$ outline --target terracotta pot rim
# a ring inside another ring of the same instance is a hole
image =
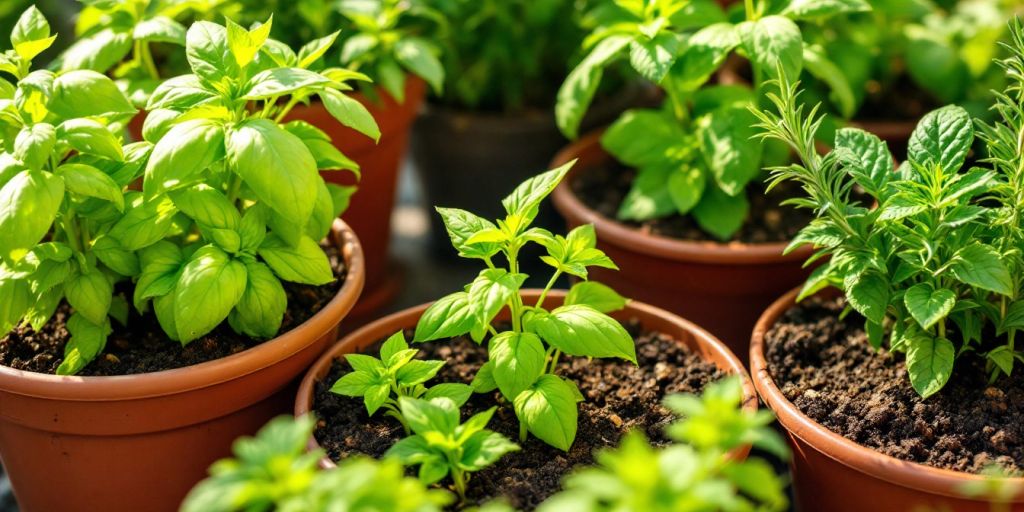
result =
[[[363,253],[356,234],[340,219],[335,219],[331,236],[335,244],[341,248],[346,265],[345,281],[334,297],[319,311],[303,323],[276,337],[244,351],[214,360],[180,368],[130,375],[106,376],[60,376],[13,369],[0,365],[0,388],[6,392],[41,398],[74,401],[110,401],[147,398],[175,394],[212,386],[256,372],[288,358],[325,334],[352,309],[361,292],[365,278]]]
[[[295,402],[294,415],[298,417],[312,412],[316,383],[329,372],[332,362],[346,353],[352,353],[362,340],[371,337],[375,339],[369,343],[388,335],[382,333],[396,325],[412,329],[426,308],[434,303],[430,302],[408,308],[381,318],[347,335],[322,354],[306,373],[300,385]],[[729,375],[739,375],[743,383],[743,397],[742,408],[755,412],[758,408],[757,393],[745,368],[736,355],[712,334],[688,320],[663,309],[633,300],[628,303],[622,311],[636,313],[649,317],[656,317],[678,326],[693,336],[695,343],[707,347],[723,361]],[[525,289],[521,291],[523,297],[537,298],[542,291],[538,289]],[[564,299],[566,290],[551,290],[547,297],[553,299]],[[327,455],[319,461],[322,468],[334,467],[335,463]],[[321,448],[314,436],[310,436],[307,447],[313,451]],[[733,451],[733,456],[745,456],[750,448],[746,447]]]
[[[814,251],[809,247],[801,247],[786,255],[782,254],[788,243],[782,242],[748,244],[739,242],[722,243],[707,241],[690,241],[643,233],[639,230],[607,217],[588,207],[573,193],[570,183],[574,176],[586,169],[577,164],[555,190],[552,197],[556,209],[565,217],[580,219],[581,223],[593,223],[602,242],[611,243],[638,252],[655,255],[664,259],[725,265],[750,265],[801,260],[807,259]],[[551,167],[561,166],[582,154],[584,148],[598,144],[604,128],[590,132],[561,150],[553,159]]]
[[[801,288],[796,288],[779,298],[763,313],[753,330],[750,351],[751,376],[761,398],[787,431],[821,453],[837,462],[866,475],[900,486],[946,497],[965,499],[964,494],[959,494],[954,490],[965,483],[987,481],[989,477],[946,469],[937,468],[913,462],[901,460],[856,443],[828,429],[807,416],[785,397],[770,375],[764,353],[765,335],[783,313],[794,306]],[[1017,486],[1024,486],[1024,478],[1006,478]],[[1024,503],[1024,495],[1018,495],[1011,503]]]

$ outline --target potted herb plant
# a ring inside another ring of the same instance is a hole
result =
[[[851,127],[837,132],[833,151],[823,156],[815,152],[813,139],[821,123],[820,111],[799,106],[797,86],[784,81],[774,101],[778,112],[758,112],[765,135],[787,142],[803,163],[774,170],[773,183],[796,181],[807,193],[796,204],[818,214],[797,239],[829,258],[802,287],[777,300],[760,318],[752,338],[751,363],[758,391],[779,418],[798,454],[792,462],[797,500],[810,509],[858,510],[877,505],[900,509],[923,505],[961,510],[988,510],[987,502],[963,496],[964,488],[984,486],[993,471],[1018,490],[1003,498],[1023,504],[1020,454],[1009,444],[1021,427],[1016,416],[1020,354],[1014,345],[1021,308],[1020,234],[1021,136],[1024,130],[1019,113],[1024,103],[1024,31],[1018,19],[1012,26],[1013,56],[1004,63],[1011,86],[996,94],[998,122],[976,124],[988,158],[979,166],[964,165],[976,136],[976,125],[964,108],[950,105],[925,115],[909,139],[908,160],[896,170],[886,144],[875,136]],[[878,207],[850,198],[853,186],[865,190]]]
[[[0,69],[17,81],[0,80],[2,161],[0,205],[0,454],[21,505],[27,510],[68,510],[87,500],[90,507],[105,510],[173,510],[211,461],[225,454],[234,438],[254,431],[287,404],[286,386],[335,338],[339,323],[356,301],[363,283],[362,256],[354,233],[336,218],[352,191],[323,183],[317,168],[345,168],[347,161],[314,126],[300,122],[280,123],[291,98],[313,94],[339,96],[356,73],[338,68],[318,73],[280,63],[288,52],[266,40],[269,23],[251,31],[234,24],[195,23],[186,34],[186,51],[193,73],[171,79],[158,86],[149,99],[144,141],[123,146],[117,125],[136,111],[110,78],[90,70],[31,71],[31,59],[52,41],[47,21],[34,9],[27,10],[12,32],[13,50],[5,53]],[[141,191],[128,187],[142,178]]]
[[[777,63],[788,73],[798,74],[805,62],[801,32],[794,19],[804,15],[795,9],[765,16],[765,2],[747,2],[744,21],[731,23],[718,5],[682,0],[625,4],[601,11],[602,22],[587,40],[590,50],[561,87],[556,112],[562,132],[575,137],[606,67],[625,58],[636,71],[665,91],[665,102],[659,109],[629,109],[605,130],[590,133],[555,156],[555,165],[579,157],[580,165],[554,193],[554,204],[572,226],[594,224],[602,243],[600,247],[621,264],[621,273],[597,269],[595,276],[632,297],[673,311],[710,330],[741,355],[746,352],[751,328],[765,306],[808,275],[802,264],[810,250],[785,255],[783,250],[809,216],[794,215],[779,204],[797,193],[793,189],[766,193],[762,180],[762,166],[780,164],[790,157],[779,144],[764,144],[755,139],[754,118],[747,110],[764,92],[764,81],[775,73]],[[754,88],[707,83],[732,54],[745,56],[755,71]],[[859,2],[833,2],[822,14],[867,8]]]
[[[606,286],[586,280],[590,268],[615,266],[596,246],[593,228],[581,225],[563,237],[532,225],[542,201],[567,173],[570,164],[527,180],[502,202],[506,216],[494,223],[463,210],[439,208],[452,242],[461,257],[480,260],[486,267],[465,289],[433,302],[385,317],[345,337],[313,366],[300,386],[295,414],[316,413],[321,420],[313,445],[325,448],[324,468],[356,452],[382,457],[387,452],[410,464],[420,464],[419,477],[431,483],[450,476],[461,497],[477,503],[504,494],[518,507],[533,507],[556,490],[559,479],[575,465],[593,463],[592,450],[613,442],[630,429],[643,429],[654,435],[669,413],[657,405],[667,392],[695,391],[725,374],[745,375],[741,364],[724,346],[700,328],[665,311],[625,299]],[[450,471],[446,461],[462,459],[439,455],[429,440],[447,438],[448,433],[425,434],[414,418],[421,415],[451,417],[437,424],[454,425],[460,407],[465,415],[484,415],[467,421],[477,433],[487,424],[490,450],[475,463]],[[534,242],[548,253],[541,259],[553,269],[545,289],[523,291],[522,250]],[[565,293],[551,289],[563,273],[584,279]],[[413,342],[427,342],[411,349],[402,331],[411,331]],[[744,408],[757,409],[746,390]],[[437,399],[441,410],[422,411]],[[465,487],[466,472],[471,473],[471,486]]]
[[[395,270],[389,256],[391,214],[395,204],[398,180],[408,144],[412,124],[421,109],[428,88],[439,94],[444,84],[444,70],[438,58],[437,34],[443,22],[428,2],[389,0],[378,1],[344,0],[283,1],[236,0],[221,9],[226,12],[236,12],[247,22],[261,21],[272,11],[277,14],[272,36],[294,47],[308,40],[327,47],[337,39],[333,49],[321,51],[315,45],[299,52],[300,66],[315,70],[340,65],[367,75],[373,82],[361,82],[352,98],[358,102],[341,105],[313,100],[295,105],[287,119],[304,120],[325,131],[339,149],[359,165],[361,173],[359,180],[360,192],[343,217],[359,235],[366,256],[367,270],[366,289],[353,315],[363,321],[369,320],[375,311],[389,302],[399,290],[401,273]],[[375,119],[379,128],[370,139],[356,136],[350,128],[339,126],[332,118],[336,109],[362,110],[367,121]],[[352,175],[326,174],[327,181],[347,185],[356,183]]]
[[[559,134],[552,112],[558,86],[570,71],[570,65],[586,35],[581,14],[593,1],[561,0],[458,0],[450,2],[437,2],[438,9],[448,21],[449,30],[440,37],[446,80],[444,94],[431,98],[413,133],[412,156],[424,187],[425,205],[442,204],[474,211],[487,216],[501,215],[497,205],[503,194],[548,165],[552,157],[566,140]],[[599,103],[586,121],[587,126],[604,125],[626,108],[649,100],[652,92],[624,76],[614,75],[599,94]],[[440,255],[450,256],[444,225],[432,215],[432,240]],[[551,228],[556,224],[554,212],[545,204],[538,219],[538,225]]]

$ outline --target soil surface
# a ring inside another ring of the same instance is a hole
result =
[[[641,331],[633,321],[627,327],[637,341],[638,367],[624,361],[563,357],[556,373],[577,383],[586,400],[579,404],[579,426],[576,440],[568,453],[553,448],[532,436],[521,446],[523,450],[506,455],[496,464],[471,476],[467,500],[471,506],[502,496],[518,510],[531,510],[560,489],[561,480],[576,466],[594,464],[593,450],[617,445],[624,433],[636,429],[643,431],[655,443],[664,444],[663,428],[674,420],[673,414],[659,404],[665,395],[673,393],[699,393],[706,384],[724,376],[721,371],[666,335]],[[397,421],[379,412],[373,418],[368,418],[362,399],[335,395],[329,391],[332,384],[352,368],[342,359],[335,362],[327,378],[316,385],[314,410],[320,419],[315,436],[333,460],[338,460],[352,455],[363,454],[379,457],[405,434]],[[446,342],[432,342],[419,345],[421,358],[447,360],[447,364],[431,383],[450,382],[470,383],[477,370],[487,359],[486,350],[466,337],[458,337]],[[488,427],[518,442],[519,424],[512,407],[498,392],[474,395],[462,409],[463,420],[498,403],[499,407]]]
[[[637,172],[614,160],[609,160],[606,164],[578,174],[571,182],[572,190],[584,204],[608,218],[636,228],[645,233],[683,240],[720,242],[721,240],[703,231],[691,215],[673,214],[667,217],[640,222],[617,220],[617,213],[632,184]],[[749,185],[746,192],[750,207],[746,221],[729,242],[756,243],[788,242],[814,218],[813,211],[780,205],[787,199],[802,195],[798,185],[787,181],[766,194],[764,181],[755,178]]]
[[[863,319],[851,312],[843,322],[837,318],[844,305],[843,299],[809,299],[786,312],[766,335],[766,357],[770,373],[783,394],[805,414],[832,431],[860,444],[897,458],[940,468],[976,473],[995,463],[1012,472],[1024,471],[1024,378],[1019,371],[1009,378],[1003,377],[990,387],[981,357],[962,356],[949,382],[939,393],[923,401],[911,387],[903,356],[871,350],[863,328]]]
[[[250,338],[234,332],[226,321],[211,332],[183,347],[165,335],[153,313],[140,314],[131,306],[127,326],[112,320],[113,331],[103,352],[77,375],[86,376],[107,376],[137,374],[179,368],[222,358],[258,345],[267,340]],[[0,340],[0,364],[16,369],[53,374],[63,360],[64,348],[69,336],[65,323],[73,311],[66,302],[62,302],[49,322],[38,333],[28,325],[17,328]],[[344,281],[345,273],[344,259],[337,248],[324,243],[323,248],[327,254],[336,278],[333,282],[320,286],[313,286],[282,282],[288,299],[288,306],[279,332],[284,332],[308,320],[328,303],[337,293]],[[132,295],[132,288],[127,286],[118,289],[130,302]]]

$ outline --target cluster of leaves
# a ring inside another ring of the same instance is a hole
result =
[[[0,328],[4,333],[24,322],[41,329],[63,298],[75,311],[67,323],[71,336],[59,374],[77,373],[103,349],[111,328],[108,316],[126,322],[129,303],[113,290],[115,282],[134,280],[133,306],[142,313],[151,307],[168,336],[185,344],[207,333],[227,319],[235,331],[261,339],[275,336],[280,327],[288,301],[281,280],[318,286],[335,280],[328,259],[319,245],[355,188],[326,186],[317,170],[358,170],[358,166],[335,149],[324,132],[304,122],[280,123],[293,105],[317,94],[337,120],[375,138],[380,135],[374,120],[361,104],[345,95],[348,80],[366,80],[364,75],[335,67],[316,73],[304,68],[326,51],[330,41],[314,41],[296,53],[282,44],[267,39],[270,22],[250,31],[228,21],[227,27],[199,21],[186,32],[186,51],[193,73],[164,81],[149,98],[143,141],[121,147],[120,126],[137,112],[112,80],[92,70],[30,71],[31,59],[53,42],[46,20],[32,7],[21,17],[12,34],[14,49],[4,53],[0,69],[18,79],[16,85],[0,79],[0,141],[4,147],[0,157]],[[143,177],[142,192],[127,188]]]
[[[885,105],[884,100],[896,103],[898,95],[908,93],[900,88],[909,83],[928,94],[934,104],[960,103],[975,115],[982,115],[992,102],[991,89],[1001,90],[1005,82],[999,67],[992,64],[999,51],[999,41],[1006,36],[1006,23],[1020,3],[1010,0],[946,0],[930,1],[872,0],[872,12],[850,14],[834,19],[827,24],[805,23],[802,27],[815,47],[821,48],[837,64],[832,72],[849,86],[842,91],[834,89],[831,95],[820,87],[828,77],[806,77],[807,101],[823,102],[829,99],[834,111],[844,118],[854,118],[866,104]]]
[[[436,39],[448,23],[429,0],[233,0],[220,7],[220,11],[237,15],[245,23],[263,20],[271,13],[276,13],[280,22],[272,32],[275,37],[293,46],[312,39],[333,41],[340,36],[339,50],[326,53],[313,69],[336,64],[365,73],[400,103],[404,102],[406,74],[410,73],[424,79],[439,95],[443,89],[445,76],[444,69],[438,57],[441,51]],[[372,89],[363,88],[368,95],[376,95]]]
[[[564,134],[575,138],[582,118],[592,100],[606,67],[624,57],[636,72],[665,91],[666,99],[661,109],[627,110],[602,136],[601,145],[621,163],[636,168],[637,175],[617,214],[622,220],[645,220],[677,214],[691,214],[704,231],[726,241],[741,227],[750,208],[744,190],[767,163],[779,163],[789,157],[784,148],[755,142],[754,118],[747,108],[756,104],[763,85],[762,78],[774,74],[778,66],[791,77],[805,70],[828,81],[837,92],[849,86],[834,77],[835,67],[819,49],[804,43],[797,19],[822,19],[838,14],[870,9],[864,0],[825,2],[794,0],[773,12],[769,1],[746,1],[745,20],[733,24],[715,2],[700,0],[617,0],[601,4],[592,15],[600,21],[586,41],[589,53],[569,75],[559,92],[555,116]],[[741,86],[706,85],[710,78],[734,51],[749,60],[754,74],[754,90]]]
[[[519,450],[519,446],[504,436],[485,428],[494,414],[496,406],[474,415],[461,425],[459,405],[449,398],[441,397],[428,400],[403,397],[398,400],[401,413],[414,434],[401,440],[388,449],[384,458],[395,458],[404,465],[419,466],[418,478],[425,484],[436,483],[450,474],[459,497],[464,500],[466,488],[471,473],[488,467],[507,453]]]
[[[182,507],[182,512],[236,512],[241,511],[322,512],[342,510],[353,512],[438,512],[452,502],[452,495],[442,490],[430,490],[417,479],[405,477],[402,465],[393,460],[376,461],[368,458],[351,458],[341,462],[336,469],[317,472],[317,462],[323,455],[322,451],[306,452],[306,446],[315,425],[314,419],[308,416],[300,419],[281,417],[269,423],[253,438],[244,438],[237,441],[234,447],[235,458],[218,461],[210,469],[210,477],[198,484],[187,497]]]
[[[66,323],[71,336],[59,374],[78,372],[101,348],[111,327],[110,316],[125,323],[129,307],[123,296],[114,294],[114,284],[138,273],[136,256],[121,251],[113,236],[125,231],[124,212],[140,195],[125,189],[135,179],[146,150],[140,145],[121,146],[119,123],[135,114],[135,110],[111,79],[93,71],[79,70],[57,73],[45,70],[30,71],[33,58],[54,43],[47,21],[34,6],[22,13],[10,36],[14,48],[0,56],[0,71],[14,77],[16,84],[0,77],[0,276],[0,333],[4,334],[24,322],[38,330],[47,323],[63,299],[76,310]]]
[[[549,108],[557,94],[552,86],[565,78],[570,63],[584,38],[582,14],[594,0],[433,0],[435,7],[449,23],[440,39],[447,80],[443,102],[459,108],[499,111],[515,111],[527,108]]]
[[[411,428],[400,406],[400,399],[406,398],[430,400],[443,397],[451,400],[459,408],[469,399],[473,391],[470,386],[459,383],[443,383],[426,388],[425,383],[435,377],[445,362],[415,359],[419,349],[410,349],[401,330],[386,340],[380,348],[380,359],[364,354],[349,354],[345,356],[353,371],[344,375],[332,386],[331,391],[340,395],[363,398],[368,413],[370,417],[383,407],[387,414],[399,420],[408,434]]]
[[[186,27],[176,20],[200,16],[209,12],[215,4],[214,0],[196,0],[185,2],[178,0],[78,0],[84,5],[77,18],[75,29],[78,38],[57,60],[55,66],[62,70],[86,69],[104,73],[110,72],[137,106],[144,107],[147,97],[160,82],[161,75],[154,60],[151,45],[155,43],[166,43],[179,48],[185,45]]]
[[[598,466],[581,469],[567,478],[564,491],[548,500],[538,509],[542,512],[599,511],[691,512],[709,510],[732,511],[780,511],[788,508],[784,482],[777,476],[769,462],[755,458],[738,461],[728,456],[729,451],[751,444],[783,458],[789,456],[785,443],[769,425],[774,419],[769,411],[752,412],[741,409],[742,385],[738,376],[708,385],[700,397],[692,395],[670,395],[664,404],[683,418],[668,428],[667,435],[677,443],[664,448],[653,448],[641,432],[628,433],[618,448],[597,453]]]
[[[812,143],[822,119],[816,106],[806,114],[797,101],[797,86],[783,79],[780,94],[771,96],[779,112],[758,112],[765,135],[787,142],[804,163],[773,170],[773,184],[790,179],[802,185],[808,197],[792,201],[796,206],[814,209],[819,217],[802,231],[791,247],[809,243],[819,249],[813,259],[832,256],[814,271],[801,293],[802,298],[832,284],[845,292],[850,306],[864,316],[870,344],[880,348],[888,331],[889,349],[906,354],[910,382],[923,398],[936,393],[947,383],[959,355],[971,352],[984,353],[993,378],[1010,373],[1022,355],[1014,346],[1016,333],[1024,327],[1024,301],[1020,301],[1024,239],[1021,216],[1024,194],[1024,160],[1019,145],[1024,135],[1024,32],[1018,19],[1012,26],[1014,55],[1004,63],[1012,85],[998,96],[999,123],[981,126],[990,165],[964,168],[975,136],[974,122],[964,109],[953,105],[926,114],[910,138],[908,160],[896,170],[886,145],[871,134],[850,127],[837,132],[833,151],[821,157]],[[857,185],[878,203],[876,209],[856,202],[849,193]]]
[[[520,439],[525,441],[528,432],[556,448],[568,450],[575,438],[577,427],[577,403],[584,400],[575,383],[554,374],[561,354],[589,357],[617,357],[636,363],[635,344],[624,328],[605,312],[622,308],[626,301],[612,290],[597,283],[586,282],[588,266],[617,268],[597,245],[592,225],[579,226],[564,237],[530,225],[536,216],[540,202],[556,187],[570,167],[570,163],[527,180],[502,202],[508,216],[493,223],[464,210],[438,208],[452,242],[462,257],[482,260],[487,266],[465,289],[442,298],[429,307],[421,317],[415,331],[415,341],[437,340],[468,334],[479,343],[487,338],[489,360],[476,375],[472,384],[476,392],[485,393],[497,389],[513,406],[521,424]],[[536,302],[531,305],[525,304],[519,291],[527,276],[520,272],[519,251],[529,243],[541,244],[548,252],[541,260],[554,268],[553,275]],[[585,280],[574,286],[562,306],[549,310],[544,308],[545,300],[551,288],[564,273]],[[499,332],[493,321],[506,306],[510,312],[510,329]],[[496,266],[495,257],[501,254],[507,267]]]

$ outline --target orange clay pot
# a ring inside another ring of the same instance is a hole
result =
[[[289,410],[294,389],[290,384],[337,337],[338,325],[354,306],[365,281],[361,248],[353,232],[340,220],[335,222],[332,238],[344,255],[348,275],[340,291],[323,309],[301,325],[258,346],[224,358],[183,368],[136,375],[101,377],[59,376],[20,371],[0,366],[0,456],[11,481],[22,512],[85,511],[110,512],[174,512],[188,491],[205,476],[209,464],[229,454],[232,442],[241,435],[252,435],[269,419]]]
[[[554,205],[567,221],[570,228],[585,224],[595,224],[599,247],[620,267],[619,271],[597,268],[590,269],[590,278],[608,285],[624,296],[657,306],[689,319],[710,331],[745,361],[751,329],[764,308],[782,293],[805,280],[810,271],[801,267],[812,249],[805,247],[783,256],[786,243],[749,244],[681,240],[649,234],[606,217],[584,205],[569,186],[576,176],[608,162],[613,158],[600,147],[600,131],[589,134],[560,152],[550,166],[557,167],[575,158],[580,159],[553,194]]]
[[[611,313],[612,318],[622,321],[636,318],[643,328],[666,334],[713,363],[724,372],[731,375],[740,375],[743,381],[743,409],[756,411],[758,406],[755,392],[744,367],[733,353],[709,333],[691,322],[664,310],[632,300],[622,310]],[[398,331],[415,327],[424,311],[429,307],[429,303],[389,315],[363,327],[342,339],[320,358],[306,374],[301,384],[296,398],[294,411],[296,418],[312,412],[316,384],[328,375],[333,361],[347,354],[361,352]],[[555,290],[548,293],[546,304],[555,307],[562,304],[566,292]],[[541,290],[522,290],[523,301],[536,302]],[[731,456],[741,459],[746,457],[750,447],[744,447],[733,452]],[[325,469],[333,468],[336,464],[326,455],[320,462],[320,466]],[[498,322],[509,320],[509,312],[506,307],[497,317]],[[320,447],[312,436],[308,445],[312,451]]]
[[[328,134],[337,148],[360,165],[361,180],[356,182],[350,172],[327,171],[321,174],[327,181],[345,185],[357,184],[359,188],[342,217],[358,235],[364,251],[366,266],[366,285],[363,295],[350,316],[356,324],[371,320],[374,312],[391,301],[399,290],[401,274],[393,269],[389,254],[391,230],[391,214],[395,203],[398,179],[407,149],[412,125],[423,103],[426,93],[426,83],[418,77],[410,75],[406,79],[405,102],[400,104],[381,88],[376,89],[380,100],[374,101],[361,94],[351,95],[366,106],[377,122],[381,132],[379,143],[341,124],[331,116],[321,103],[313,102],[309,106],[297,105],[290,113],[286,120],[304,120],[316,126]]]
[[[794,289],[774,302],[761,316],[752,334],[750,350],[751,371],[759,395],[775,414],[786,433],[793,453],[791,467],[796,501],[800,510],[838,512],[940,510],[963,512],[988,512],[992,510],[1024,510],[1024,495],[1018,494],[1009,508],[996,508],[983,499],[968,499],[959,491],[965,484],[985,480],[982,476],[937,468],[898,459],[865,447],[829,430],[805,415],[782,394],[770,375],[765,356],[765,335],[785,312],[794,306],[799,289]],[[1010,484],[1024,490],[1024,478],[1014,478]]]

